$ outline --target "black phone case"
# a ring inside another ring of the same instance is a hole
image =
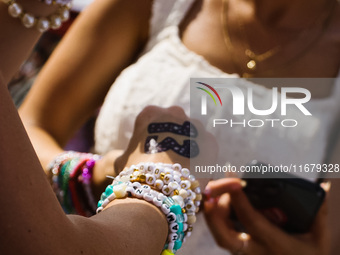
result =
[[[288,233],[304,233],[308,232],[321,205],[325,196],[325,192],[318,183],[314,183],[300,178],[267,178],[248,178],[244,175],[247,184],[244,190],[251,204],[272,222],[280,227]],[[232,218],[235,223],[235,227],[240,231],[247,231],[238,221],[234,212],[232,212]]]

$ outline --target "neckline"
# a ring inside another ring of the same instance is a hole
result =
[[[187,48],[185,44],[182,41],[180,37],[180,31],[178,25],[173,25],[166,28],[170,34],[169,33],[170,38],[176,45],[183,55],[185,55],[187,58],[184,60],[188,62],[188,64],[192,64],[192,61],[202,66],[205,70],[209,70],[212,74],[222,78],[242,78],[236,73],[232,73],[230,74],[225,72],[219,68],[211,64],[207,59],[193,51]],[[323,103],[328,103],[332,100],[335,101],[339,101],[340,105],[340,100],[336,100],[337,96],[340,95],[340,69],[336,78],[335,76],[334,79],[335,81],[331,92],[329,96],[321,98],[313,98],[308,102]],[[269,91],[270,89],[260,84],[249,81],[246,82],[253,84],[257,89]]]

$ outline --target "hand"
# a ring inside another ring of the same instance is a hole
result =
[[[329,234],[326,226],[327,220],[327,202],[325,201],[319,211],[309,233],[301,235],[289,235],[267,220],[263,215],[253,208],[243,191],[240,179],[232,178],[228,178],[213,181],[208,184],[206,189],[207,199],[204,203],[205,215],[207,221],[210,229],[218,245],[230,251],[234,254],[257,255],[316,255],[325,255],[329,254]],[[248,234],[240,233],[233,228],[231,220],[229,219],[231,205],[240,221],[248,231]]]
[[[128,146],[123,155],[116,160],[115,165],[116,172],[119,172],[127,165],[135,164],[141,162],[157,162],[172,163],[176,162],[180,163],[185,167],[190,167],[190,162],[197,159],[201,160],[208,158],[213,161],[214,161],[217,154],[215,150],[217,147],[217,143],[214,137],[204,129],[201,123],[194,120],[190,120],[191,126],[195,126],[195,137],[189,137],[185,135],[181,135],[174,132],[148,133],[148,126],[152,123],[175,123],[180,125],[189,120],[182,108],[178,107],[162,108],[154,106],[148,106],[137,116],[132,137]],[[189,158],[179,154],[171,149],[153,154],[147,153],[145,151],[145,144],[149,136],[158,136],[157,144],[167,138],[174,139],[181,147],[185,141],[190,141],[195,143],[198,147],[198,153],[193,157]]]

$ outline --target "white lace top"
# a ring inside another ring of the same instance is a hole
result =
[[[97,153],[103,154],[112,149],[122,149],[126,148],[133,129],[135,118],[146,105],[155,105],[166,107],[177,105],[182,107],[188,115],[190,103],[189,82],[190,77],[239,77],[234,74],[226,74],[206,61],[203,57],[187,49],[180,40],[178,26],[194,0],[155,0],[151,22],[151,34],[150,39],[142,55],[137,62],[125,69],[118,77],[108,93],[97,120],[95,131],[95,149]],[[314,115],[305,119],[295,128],[262,128],[254,130],[249,128],[237,129],[229,129],[230,135],[224,135],[224,140],[225,147],[220,148],[220,156],[224,156],[226,160],[237,166],[243,165],[254,159],[273,164],[287,164],[304,162],[309,163],[320,163],[324,159],[328,136],[334,118],[338,115],[340,90],[340,84],[338,80],[331,96],[324,99],[313,99],[304,106]],[[182,254],[225,254],[225,251],[218,249],[204,224],[202,219],[193,235],[189,240],[190,245],[184,245]],[[266,105],[271,98],[271,91],[262,86],[250,83],[244,82],[238,86],[245,91],[250,85],[254,92],[254,102],[258,105]],[[225,118],[232,118],[231,113],[223,112]],[[292,118],[298,113],[292,112]]]
[[[194,0],[155,0],[154,5],[153,16],[151,22],[151,38],[143,54],[136,63],[125,69],[118,77],[108,93],[99,115],[96,126],[95,135],[95,150],[99,153],[104,153],[112,149],[125,149],[132,133],[135,117],[146,105],[156,105],[166,107],[174,105],[180,106],[189,114],[190,101],[189,88],[189,78],[194,77],[239,77],[235,74],[226,74],[206,61],[203,57],[187,49],[182,43],[179,37],[179,30],[178,25]],[[247,128],[239,129],[230,129],[231,134],[226,141],[227,146],[222,151],[224,155],[228,155],[228,161],[238,166],[242,165],[253,159],[275,164],[308,162],[309,163],[320,163],[323,159],[327,141],[327,135],[333,120],[337,114],[339,104],[340,86],[338,81],[331,96],[324,99],[313,99],[304,106],[314,115],[301,121],[298,128],[262,128],[255,130]],[[272,91],[262,86],[250,83],[244,82],[237,85],[244,91],[251,86],[254,94],[254,101],[256,106],[266,105],[271,98]],[[223,117],[233,118],[224,111]],[[299,113],[292,111],[293,116]]]

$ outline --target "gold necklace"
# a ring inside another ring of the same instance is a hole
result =
[[[297,55],[292,58],[292,60],[296,60],[304,55],[313,44],[322,36],[331,19],[335,4],[338,2],[335,0],[326,11],[321,14],[311,25],[304,29],[300,32],[297,39],[291,41],[288,45],[293,44],[301,40],[309,34],[308,32],[316,26],[321,25],[320,33],[303,49]],[[270,49],[263,53],[257,54],[250,49],[249,45],[245,39],[246,44],[246,48],[244,53],[248,58],[246,65],[247,70],[254,73],[259,63],[268,59],[279,53],[283,49],[283,45],[278,45]],[[228,31],[227,18],[226,11],[227,13],[228,0],[222,0],[222,7],[221,18],[223,34],[225,44],[230,51],[233,52],[233,45]],[[251,74],[242,72],[244,77],[248,77],[252,76]],[[246,38],[246,34],[242,25],[240,23],[239,25],[244,34]],[[236,67],[236,61],[231,53],[234,66]],[[272,68],[265,73],[274,69]],[[294,61],[288,61],[289,63]]]

